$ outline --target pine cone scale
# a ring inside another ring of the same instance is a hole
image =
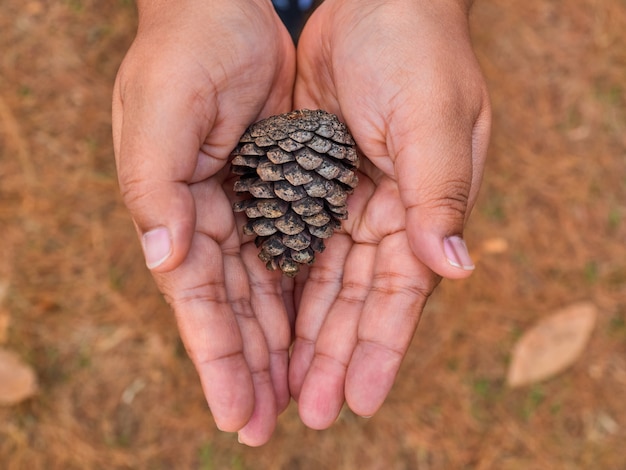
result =
[[[279,181],[274,184],[274,191],[276,195],[281,199],[290,202],[296,201],[301,199],[307,195],[304,185],[300,186],[295,186],[291,185],[288,181]]]
[[[301,166],[296,162],[289,162],[284,165],[283,170],[284,175],[286,180],[290,183],[295,186],[299,186],[313,181],[313,176]]]
[[[267,157],[272,163],[279,164],[283,164],[288,162],[295,161],[295,156],[291,153],[287,152],[277,147],[275,148],[270,148],[267,153]]]
[[[306,197],[292,203],[292,209],[298,214],[302,216],[310,216],[314,215],[318,213],[324,209],[324,204],[314,198]]]
[[[261,179],[266,182],[273,181],[277,181],[284,180],[285,176],[283,172],[283,166],[275,164],[268,160],[264,160],[259,163],[256,168],[257,173]]]
[[[322,156],[314,150],[305,147],[297,152],[295,152],[295,160],[303,169],[308,170],[314,170],[320,166],[323,160]]]
[[[289,207],[289,202],[278,199],[269,199],[257,202],[257,208],[260,214],[256,217],[277,218],[282,216],[286,214]]]
[[[308,142],[314,137],[314,133],[310,131],[303,130],[299,130],[290,134],[289,133],[289,137],[297,142],[302,144],[306,144]]]
[[[304,144],[301,144],[290,138],[285,139],[277,142],[277,145],[283,150],[287,152],[293,152],[300,149],[304,147]]]

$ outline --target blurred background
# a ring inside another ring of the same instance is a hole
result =
[[[195,373],[179,340],[172,315],[156,289],[146,268],[128,215],[118,195],[110,130],[110,96],[115,73],[135,33],[136,15],[132,1],[61,0],[57,1],[1,0],[0,15],[0,349],[20,362],[15,369],[35,371],[38,386],[34,395],[0,407],[0,466],[5,469],[260,469],[626,469],[626,407],[626,1],[599,0],[548,1],[477,0],[471,17],[475,47],[490,87],[494,111],[493,133],[483,190],[465,235],[478,267],[468,281],[444,281],[431,298],[393,390],[379,414],[365,421],[345,409],[332,429],[320,432],[304,428],[293,405],[281,417],[274,437],[266,446],[253,450],[237,444],[237,436],[216,431]],[[598,313],[580,353],[560,372],[513,389],[506,381],[515,345],[536,323],[577,302],[588,302]]]

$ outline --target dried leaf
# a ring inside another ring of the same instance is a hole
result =
[[[129,327],[121,326],[113,331],[110,335],[101,337],[100,339],[96,340],[94,346],[94,350],[99,353],[104,353],[109,351],[115,348],[120,344],[129,339],[133,337],[134,333]]]
[[[37,380],[34,370],[20,359],[18,355],[8,350],[0,349],[0,405],[14,405],[32,396],[37,390]]]
[[[573,304],[548,316],[526,332],[518,341],[514,348],[512,359],[509,369],[507,379],[509,386],[514,387],[522,386],[543,380],[561,372],[574,363],[582,353],[589,339],[597,318],[597,309],[593,304],[585,302]]]
[[[507,252],[509,248],[508,240],[502,237],[493,237],[483,241],[481,246],[483,254],[488,254],[493,255],[498,254],[502,254]]]

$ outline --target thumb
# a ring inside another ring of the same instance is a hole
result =
[[[447,121],[434,121],[414,127],[411,131],[400,135],[406,138],[406,142],[398,142],[396,147],[400,149],[394,162],[401,196],[406,209],[406,226],[410,245],[415,255],[432,270],[443,277],[457,279],[468,277],[475,267],[463,237],[464,226],[477,196],[483,171],[489,131],[489,113],[486,109],[472,125],[454,125]]]
[[[127,85],[123,90],[118,76],[113,95],[113,136],[120,189],[124,202],[132,216],[141,241],[147,267],[156,272],[165,272],[176,268],[185,258],[189,250],[195,225],[195,204],[188,185],[194,179],[201,141],[197,123],[190,122],[195,113],[189,99],[184,99],[186,91],[176,92],[177,86],[171,84],[167,87],[153,86],[144,83],[140,86]]]

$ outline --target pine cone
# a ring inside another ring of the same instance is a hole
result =
[[[356,172],[359,163],[354,141],[347,128],[336,116],[321,110],[312,111],[305,109],[267,118],[252,125],[246,130],[232,154],[232,172],[240,176],[233,187],[236,193],[249,193],[252,197],[233,203],[234,212],[245,212],[249,219],[243,229],[245,235],[256,235],[255,243],[260,249],[259,257],[271,271],[280,268],[287,276],[295,276],[301,264],[311,264],[315,258],[315,253],[324,251],[324,239],[329,238],[348,216],[346,200],[358,183]]]

